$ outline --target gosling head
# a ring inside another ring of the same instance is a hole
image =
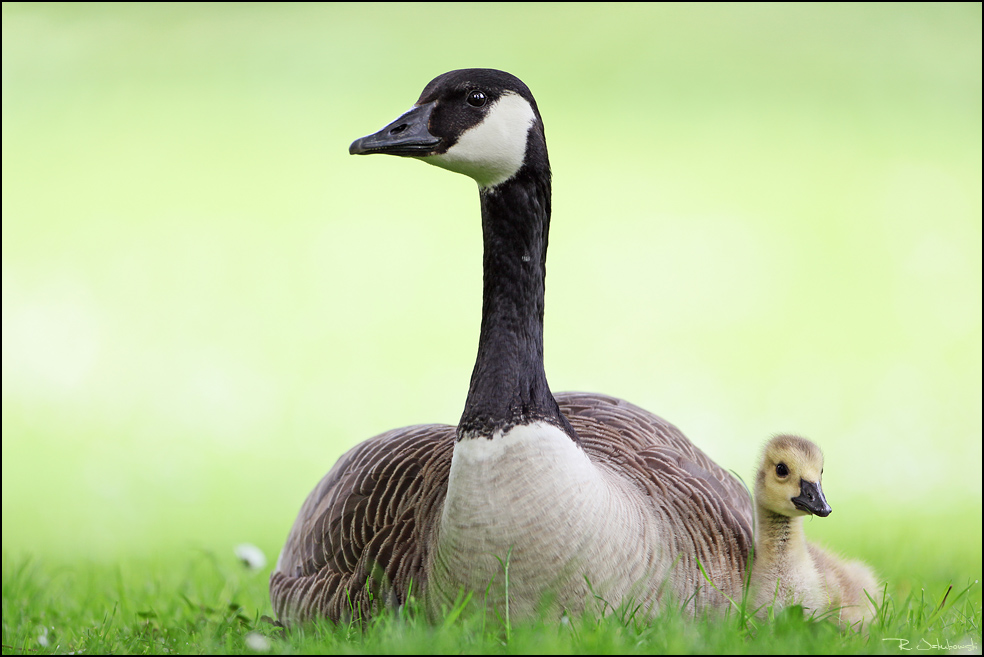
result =
[[[756,503],[764,509],[780,515],[792,517],[807,515],[828,516],[832,510],[826,500],[821,487],[821,478],[823,470],[823,454],[819,447],[811,441],[792,435],[777,435],[765,445],[756,479],[755,490]]]

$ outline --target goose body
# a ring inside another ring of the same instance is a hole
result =
[[[464,592],[489,593],[491,604],[504,604],[507,566],[510,613],[524,617],[546,608],[578,613],[599,596],[609,608],[630,603],[650,614],[669,599],[698,608],[723,605],[740,594],[751,540],[752,508],[741,484],[691,443],[675,426],[626,401],[591,393],[551,393],[544,373],[542,337],[545,264],[550,214],[550,173],[542,122],[530,89],[513,75],[488,68],[447,72],[428,83],[416,104],[390,125],[351,144],[353,154],[383,153],[411,157],[472,177],[478,182],[483,224],[483,308],[478,353],[459,425],[420,425],[393,430],[362,442],[341,457],[304,502],[271,577],[271,598],[279,619],[289,622],[318,616],[334,619],[371,614],[381,605],[403,603],[410,594],[424,600],[429,613],[436,618]],[[699,570],[698,560],[715,584],[710,587]]]
[[[820,614],[830,611],[844,624],[853,626],[873,618],[875,611],[865,592],[874,597],[877,591],[873,573],[864,563],[843,560],[806,541],[802,518],[807,515],[828,516],[831,511],[821,487],[823,456],[819,446],[798,436],[778,435],[766,444],[756,477],[755,494],[757,529],[751,583],[756,607],[778,609],[795,604],[801,605],[805,611]]]

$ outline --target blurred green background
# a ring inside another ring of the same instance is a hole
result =
[[[274,558],[304,497],[344,450],[381,431],[414,423],[458,421],[477,345],[481,295],[481,236],[476,185],[464,177],[395,157],[350,158],[347,145],[407,110],[429,79],[455,67],[493,67],[511,71],[531,86],[544,117],[555,181],[545,329],[547,371],[553,390],[590,390],[621,396],[674,422],[721,464],[749,478],[761,443],[774,432],[799,432],[821,443],[827,455],[824,486],[835,513],[807,530],[855,554],[891,534],[897,562],[962,554],[981,564],[981,5],[960,5],[116,5],[22,5],[3,3],[2,358],[2,524],[4,552],[96,559],[254,542]]]

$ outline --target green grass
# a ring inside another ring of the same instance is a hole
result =
[[[804,618],[799,608],[786,610],[769,620],[737,607],[726,614],[694,617],[671,607],[647,624],[621,608],[603,617],[515,623],[485,611],[479,596],[449,612],[444,622],[428,623],[415,603],[372,620],[365,629],[352,624],[313,623],[286,631],[268,622],[267,571],[251,572],[229,555],[192,551],[152,561],[127,560],[117,564],[58,565],[36,559],[3,557],[3,654],[100,653],[442,653],[706,653],[900,653],[898,638],[913,646],[931,644],[968,646],[981,651],[981,586],[976,581],[926,581],[926,586],[901,595],[890,582],[880,602],[882,613],[865,635],[841,629],[831,621]]]
[[[232,546],[221,552],[187,547],[141,559],[133,556],[99,561],[3,555],[3,642],[5,654],[86,653],[451,653],[751,653],[901,653],[899,639],[926,652],[948,652],[945,646],[981,646],[981,519],[958,509],[934,513],[887,509],[877,518],[858,518],[845,503],[837,517],[807,523],[808,538],[872,564],[885,588],[876,601],[883,612],[864,636],[842,629],[830,620],[805,618],[795,610],[755,616],[739,599],[727,614],[695,618],[671,606],[647,624],[631,616],[631,609],[616,609],[603,618],[521,622],[485,611],[480,593],[431,624],[414,603],[374,619],[364,628],[349,624],[315,623],[285,631],[271,624],[267,584],[270,567],[251,571],[234,557]]]

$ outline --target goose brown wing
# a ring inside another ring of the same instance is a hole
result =
[[[624,400],[599,394],[568,392],[556,395],[560,408],[578,432],[585,450],[594,462],[631,481],[651,498],[653,505],[668,527],[674,550],[680,557],[675,569],[690,581],[700,581],[696,560],[700,560],[716,585],[730,594],[740,592],[752,538],[752,506],[747,490],[734,476],[719,466],[669,422]]]
[[[419,425],[390,431],[365,441],[345,453],[309,495],[301,509],[271,577],[271,597],[277,617],[287,622],[316,617],[338,619],[371,615],[381,604],[404,602],[412,586],[416,591],[423,585],[428,535],[445,497],[456,428],[446,425]]]
[[[673,461],[681,471],[696,479],[703,480],[721,496],[734,501],[752,513],[747,490],[732,474],[722,468],[695,445],[674,425],[650,412],[621,399],[596,393],[564,392],[556,395],[560,408],[570,421],[582,425],[581,438],[587,437],[590,443],[599,443],[592,438],[600,438],[602,443],[617,445],[619,449],[641,455],[645,452],[660,460]],[[594,444],[593,449],[605,450],[601,444]]]

